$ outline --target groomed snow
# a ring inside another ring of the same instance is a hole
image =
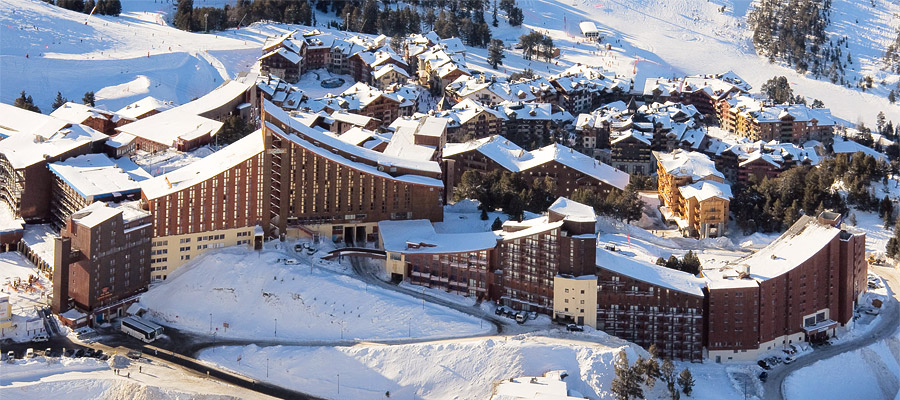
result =
[[[258,253],[237,246],[209,252],[181,267],[170,275],[166,281],[151,288],[139,301],[149,310],[150,318],[178,328],[202,334],[215,334],[219,337],[250,339],[273,339],[299,341],[382,340],[418,338],[442,338],[468,336],[490,332],[493,326],[477,319],[437,305],[425,304],[417,299],[378,287],[366,285],[363,281],[303,262],[293,265],[285,265],[283,260],[292,256],[286,251],[269,248]]]

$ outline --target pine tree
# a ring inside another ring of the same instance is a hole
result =
[[[492,24],[494,27],[498,27],[498,22],[497,5],[497,1],[495,0],[494,3],[492,14]]]
[[[496,217],[492,224],[491,229],[493,231],[501,230],[502,228],[502,222],[499,217]]]
[[[489,219],[489,217],[486,208],[482,207],[481,210],[480,219],[485,221]]]
[[[55,99],[51,106],[53,110],[55,110],[64,105],[64,104],[69,101],[63,97],[62,98],[61,92],[58,91]]]
[[[31,111],[40,113],[42,111],[38,107],[34,105],[33,100],[31,96],[27,96],[24,90],[21,93],[19,98],[15,99],[13,105],[20,108]]]
[[[685,272],[695,275],[700,273],[701,264],[698,256],[690,250],[685,255],[681,264],[680,269]]]
[[[694,386],[695,382],[688,368],[685,368],[680,374],[678,378],[678,383],[682,388],[683,393],[689,396],[691,395],[693,386]]]
[[[660,369],[660,379],[667,384],[667,389],[670,395],[673,400],[678,400],[680,396],[679,392],[675,387],[676,380],[675,373],[675,369],[674,365],[671,360],[667,358],[664,360]]]
[[[192,25],[193,0],[178,0],[178,3],[174,19],[174,23],[176,28],[187,31],[192,31]]]
[[[896,102],[896,94],[894,90],[892,90],[889,92],[888,99],[891,104],[897,103]]]
[[[95,95],[93,91],[89,91],[84,94],[84,95],[82,99],[83,104],[86,105],[93,107],[95,106]]]
[[[498,65],[503,65],[502,61],[505,56],[503,52],[504,46],[502,40],[498,39],[491,39],[489,48],[488,49],[488,63],[492,68],[497,69]]]
[[[617,399],[628,400],[635,398],[643,398],[643,393],[639,381],[640,377],[635,368],[629,366],[627,356],[624,350],[620,350],[615,361],[614,366],[615,377],[611,384],[611,391]]]

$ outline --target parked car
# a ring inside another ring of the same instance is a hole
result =
[[[29,348],[26,350],[25,357],[26,358],[31,358],[35,357],[35,354],[33,348]]]
[[[285,259],[284,262],[285,265],[293,265],[298,264],[298,261],[295,259]]]
[[[6,360],[11,362],[11,361],[15,359],[15,352],[13,351],[10,351],[6,352]]]
[[[573,323],[567,325],[566,330],[572,332],[581,332],[584,330],[583,327],[580,326]]]
[[[874,308],[870,308],[866,310],[865,309],[865,313],[869,315],[877,315],[879,314],[879,310]]]
[[[759,380],[762,382],[766,382],[768,376],[768,372],[764,371],[759,374]]]
[[[495,314],[499,316],[503,314],[503,307],[497,307],[495,310]]]
[[[768,363],[764,360],[759,360],[757,363],[759,366],[765,370],[770,370],[771,368]]]
[[[94,351],[93,357],[96,358],[100,359],[104,354],[103,350],[98,349]]]
[[[136,351],[132,350],[127,353],[126,356],[131,359],[140,359],[142,355],[143,354],[139,351]]]
[[[306,251],[307,253],[307,255],[314,255],[316,251],[317,250],[311,247],[308,247]]]
[[[517,323],[522,324],[527,320],[526,314],[524,312],[520,312],[515,315],[515,319]]]
[[[37,335],[32,338],[32,342],[45,342],[49,341],[49,336],[46,334],[41,334]]]
[[[46,357],[51,357],[52,355],[52,349],[48,347],[44,350],[43,355]]]
[[[85,350],[80,348],[76,350],[75,350],[73,354],[72,355],[73,358],[80,358],[84,356],[85,354]]]
[[[789,356],[784,359],[784,364],[790,364],[796,360],[792,357]]]
[[[301,244],[297,244],[294,246],[294,250],[297,252],[299,252],[303,250],[304,246]]]

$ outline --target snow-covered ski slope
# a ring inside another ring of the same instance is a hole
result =
[[[525,26],[512,28],[503,20],[491,33],[509,46],[504,64],[495,72],[486,64],[486,49],[469,49],[469,67],[506,75],[529,67],[542,74],[556,73],[578,63],[601,66],[635,81],[635,90],[642,90],[645,78],[734,71],[758,88],[773,75],[787,75],[796,93],[823,100],[836,116],[851,124],[863,121],[872,126],[876,114],[882,109],[890,120],[900,121],[900,106],[889,104],[885,96],[900,80],[898,76],[880,70],[883,51],[896,35],[900,20],[900,4],[885,0],[862,0],[833,0],[829,38],[848,37],[853,64],[847,66],[847,82],[854,82],[866,75],[874,77],[874,88],[866,92],[801,75],[754,53],[745,17],[754,1],[744,0],[518,0],[525,13]],[[289,31],[293,26],[257,24],[237,30],[207,34],[182,32],[169,25],[175,6],[146,0],[123,1],[124,12],[120,17],[92,16],[60,9],[36,0],[9,0],[0,3],[0,101],[10,104],[23,88],[46,113],[58,90],[67,98],[77,100],[86,90],[96,91],[99,105],[114,109],[147,95],[183,103],[203,94],[252,65],[266,36]],[[519,36],[533,29],[548,33],[563,53],[554,63],[522,60],[521,51],[511,49]],[[612,47],[611,51],[581,40],[578,23],[593,20]],[[194,6],[223,5],[234,0],[199,0]],[[316,16],[321,24],[335,17],[331,14]]]

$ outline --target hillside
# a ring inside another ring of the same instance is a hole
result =
[[[598,65],[635,81],[635,90],[641,91],[645,78],[734,71],[758,88],[773,75],[787,75],[796,93],[821,100],[849,125],[862,121],[872,125],[879,110],[884,110],[888,120],[900,121],[900,106],[889,104],[885,95],[900,82],[900,76],[880,70],[883,51],[896,36],[900,4],[882,0],[866,1],[834,0],[828,38],[850,37],[848,50],[855,61],[847,67],[847,82],[854,82],[866,75],[873,76],[874,87],[866,92],[803,76],[754,52],[745,18],[752,2],[747,0],[519,0],[526,14],[523,27],[510,27],[504,20],[491,32],[507,44],[507,57],[495,73],[506,75],[530,68],[541,74],[557,73],[577,63]],[[182,32],[168,25],[173,6],[142,0],[123,2],[124,11],[120,17],[91,16],[60,9],[36,0],[12,0],[0,3],[0,78],[5,84],[0,87],[0,101],[10,104],[23,88],[46,113],[58,90],[67,98],[77,100],[89,89],[97,92],[98,103],[113,110],[148,94],[182,104],[204,93],[252,65],[266,36],[286,32],[296,26],[257,24],[237,30],[207,34]],[[555,63],[522,60],[520,50],[511,50],[518,37],[532,29],[546,32],[563,53]],[[594,21],[612,47],[609,51],[581,41],[578,22]],[[485,49],[472,48],[468,60],[470,68],[489,71]],[[195,1],[195,7],[226,4],[228,0]],[[334,15],[316,14],[320,25],[335,19]]]

